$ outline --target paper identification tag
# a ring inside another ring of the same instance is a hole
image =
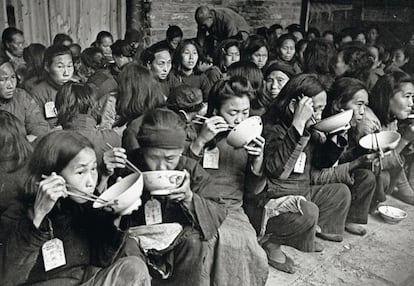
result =
[[[219,169],[219,150],[216,146],[215,148],[209,150],[207,149],[204,150],[203,161],[203,168],[206,169]]]
[[[53,118],[57,116],[57,112],[55,107],[55,103],[52,101],[48,102],[46,102],[44,107],[45,109],[45,117],[48,118]]]
[[[300,174],[304,173],[306,162],[306,154],[305,152],[301,152],[296,162],[294,169],[294,173],[298,173]]]
[[[162,223],[162,215],[161,204],[158,200],[154,199],[153,199],[146,201],[144,208],[145,217],[146,225],[150,225]]]
[[[42,247],[42,254],[44,263],[45,271],[48,271],[56,268],[66,264],[66,260],[64,250],[63,243],[60,239],[56,238],[54,238],[44,243]]]

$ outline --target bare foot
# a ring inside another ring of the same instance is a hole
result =
[[[362,225],[353,223],[346,223],[345,226],[345,230],[352,234],[360,235],[362,236],[366,234],[366,230]]]

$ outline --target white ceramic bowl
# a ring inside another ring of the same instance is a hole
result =
[[[171,190],[180,187],[184,180],[185,176],[185,172],[177,170],[160,170],[158,171],[151,171],[143,172],[143,177],[145,189],[149,191],[150,193],[154,192],[154,195],[167,195],[171,192],[165,190]]]
[[[350,109],[326,118],[322,120],[314,125],[313,126],[315,129],[325,133],[332,133],[346,128],[347,124],[348,126],[353,116],[353,111],[354,110]]]
[[[261,135],[263,129],[263,125],[260,116],[252,116],[243,121],[239,124],[234,127],[230,132],[227,138],[227,143],[232,146],[236,148],[240,148],[249,143],[255,138]]]
[[[395,224],[399,222],[407,217],[407,213],[404,211],[398,208],[391,206],[380,206],[378,209],[379,212],[383,219],[387,222],[393,224]]]
[[[398,132],[394,131],[382,131],[380,132],[366,135],[359,140],[359,145],[364,148],[368,150],[378,151],[378,145],[383,150],[388,151],[386,150],[391,150],[396,148],[401,138],[401,136]],[[377,145],[377,141],[378,139],[378,143]]]
[[[129,175],[113,185],[100,195],[100,198],[109,201],[109,204],[105,204],[100,202],[94,202],[93,207],[96,208],[101,208],[107,206],[112,208],[115,213],[124,214],[130,212],[132,208],[138,209],[140,205],[141,199],[140,200],[143,190],[143,186],[144,186],[142,174],[134,173]]]

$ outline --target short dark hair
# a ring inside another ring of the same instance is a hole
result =
[[[62,44],[66,41],[69,41],[72,45],[73,41],[72,39],[69,35],[62,33],[58,33],[60,34],[56,34],[53,40],[53,45],[64,45]]]
[[[317,75],[313,74],[298,74],[291,78],[281,90],[278,96],[274,98],[270,105],[268,109],[262,117],[265,124],[274,124],[279,122],[283,122],[289,125],[293,119],[293,115],[290,111],[288,107],[292,99],[298,100],[302,96],[313,97],[321,92],[325,90],[325,89],[318,79]]]
[[[336,53],[335,48],[332,43],[322,39],[316,39],[313,41],[309,42],[307,47],[304,53],[304,69],[306,73],[329,74],[331,71],[331,67],[335,58]]]
[[[389,74],[386,74],[378,79],[369,96],[369,106],[378,118],[384,127],[392,121],[392,117],[390,113],[390,99],[401,89],[401,85],[406,83],[410,83],[414,84],[413,78],[409,74],[400,71],[396,71]]]
[[[185,39],[179,44],[173,57],[173,66],[175,70],[180,71],[182,68],[182,54],[187,45],[192,45],[196,48],[198,55],[198,60],[196,64],[196,66],[197,66],[200,60],[202,53],[201,47],[199,45],[194,39]]]
[[[75,131],[54,131],[41,138],[34,150],[28,165],[29,178],[26,182],[26,194],[28,198],[33,201],[39,189],[37,183],[42,179],[42,175],[48,176],[53,172],[60,173],[79,152],[85,148],[89,148],[94,150],[94,146],[86,137]]]
[[[81,59],[82,63],[86,66],[94,69],[95,70],[102,69],[106,68],[107,64],[107,61],[103,54],[103,53],[100,48],[94,47],[90,47],[81,52]]]
[[[132,45],[125,40],[116,40],[111,46],[112,54],[115,56],[120,56],[129,57],[133,58],[135,56],[136,50]]]
[[[182,38],[183,36],[183,32],[179,26],[175,25],[170,25],[172,26],[169,26],[166,32],[166,37],[168,41],[170,41],[175,38],[178,37]]]
[[[141,54],[141,60],[144,65],[149,64],[150,64],[153,62],[155,58],[155,54],[162,51],[167,51],[171,54],[170,48],[166,42],[162,41],[156,43],[144,50]]]
[[[14,27],[9,27],[5,29],[4,30],[2,34],[2,42],[5,48],[7,43],[8,44],[12,42],[13,40],[13,36],[17,34],[19,34],[23,36],[23,32],[20,30]]]
[[[57,118],[59,123],[65,128],[77,115],[82,114],[89,114],[98,122],[100,121],[98,109],[98,105],[96,95],[93,88],[86,83],[77,83],[70,81],[62,86],[59,90],[56,95],[55,103],[58,114]]]
[[[109,37],[113,42],[113,37],[111,33],[107,31],[100,31],[97,35],[97,37],[95,43],[98,44],[102,43],[103,39],[107,37]]]
[[[48,67],[52,64],[55,57],[63,55],[70,55],[72,59],[72,54],[69,48],[65,46],[60,45],[54,46],[56,45],[52,45],[45,50],[44,59],[44,66]]]

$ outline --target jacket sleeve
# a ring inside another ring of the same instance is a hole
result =
[[[318,170],[311,170],[311,185],[322,185],[332,183],[343,183],[349,185],[353,185],[354,181],[350,174],[349,163],[345,163],[335,167],[325,168]]]
[[[43,115],[39,107],[36,103],[25,91],[21,90],[22,94],[21,94],[23,101],[25,112],[25,122],[24,122],[26,129],[28,135],[32,135],[39,136],[49,133],[49,123],[45,120]]]
[[[205,74],[201,74],[201,78],[200,79],[201,83],[201,87],[200,85],[203,95],[203,101],[206,102],[208,101],[208,98],[211,87],[211,83],[210,82]]]
[[[204,239],[207,240],[214,236],[226,216],[226,212],[225,208],[222,204],[224,201],[217,197],[217,190],[208,173],[196,162],[192,160],[189,171],[191,176],[191,187],[193,194],[193,208],[189,212],[195,222],[200,228]]]
[[[49,221],[46,217],[38,229],[34,226],[32,221],[26,213],[22,209],[18,210],[19,215],[9,212],[16,210],[13,208],[9,208],[6,213],[2,215],[0,225],[2,231],[6,230],[7,234],[4,238],[0,254],[0,285],[6,286],[11,285],[19,285],[25,282],[28,278],[33,267],[37,261],[42,245],[52,237]]]
[[[303,136],[299,134],[295,127],[291,126],[286,131],[281,125],[277,125],[273,126],[266,126],[263,135],[265,137],[266,141],[264,157],[264,171],[267,177],[279,179],[287,179],[290,175],[300,154],[308,144],[310,137],[310,135],[306,130]]]

